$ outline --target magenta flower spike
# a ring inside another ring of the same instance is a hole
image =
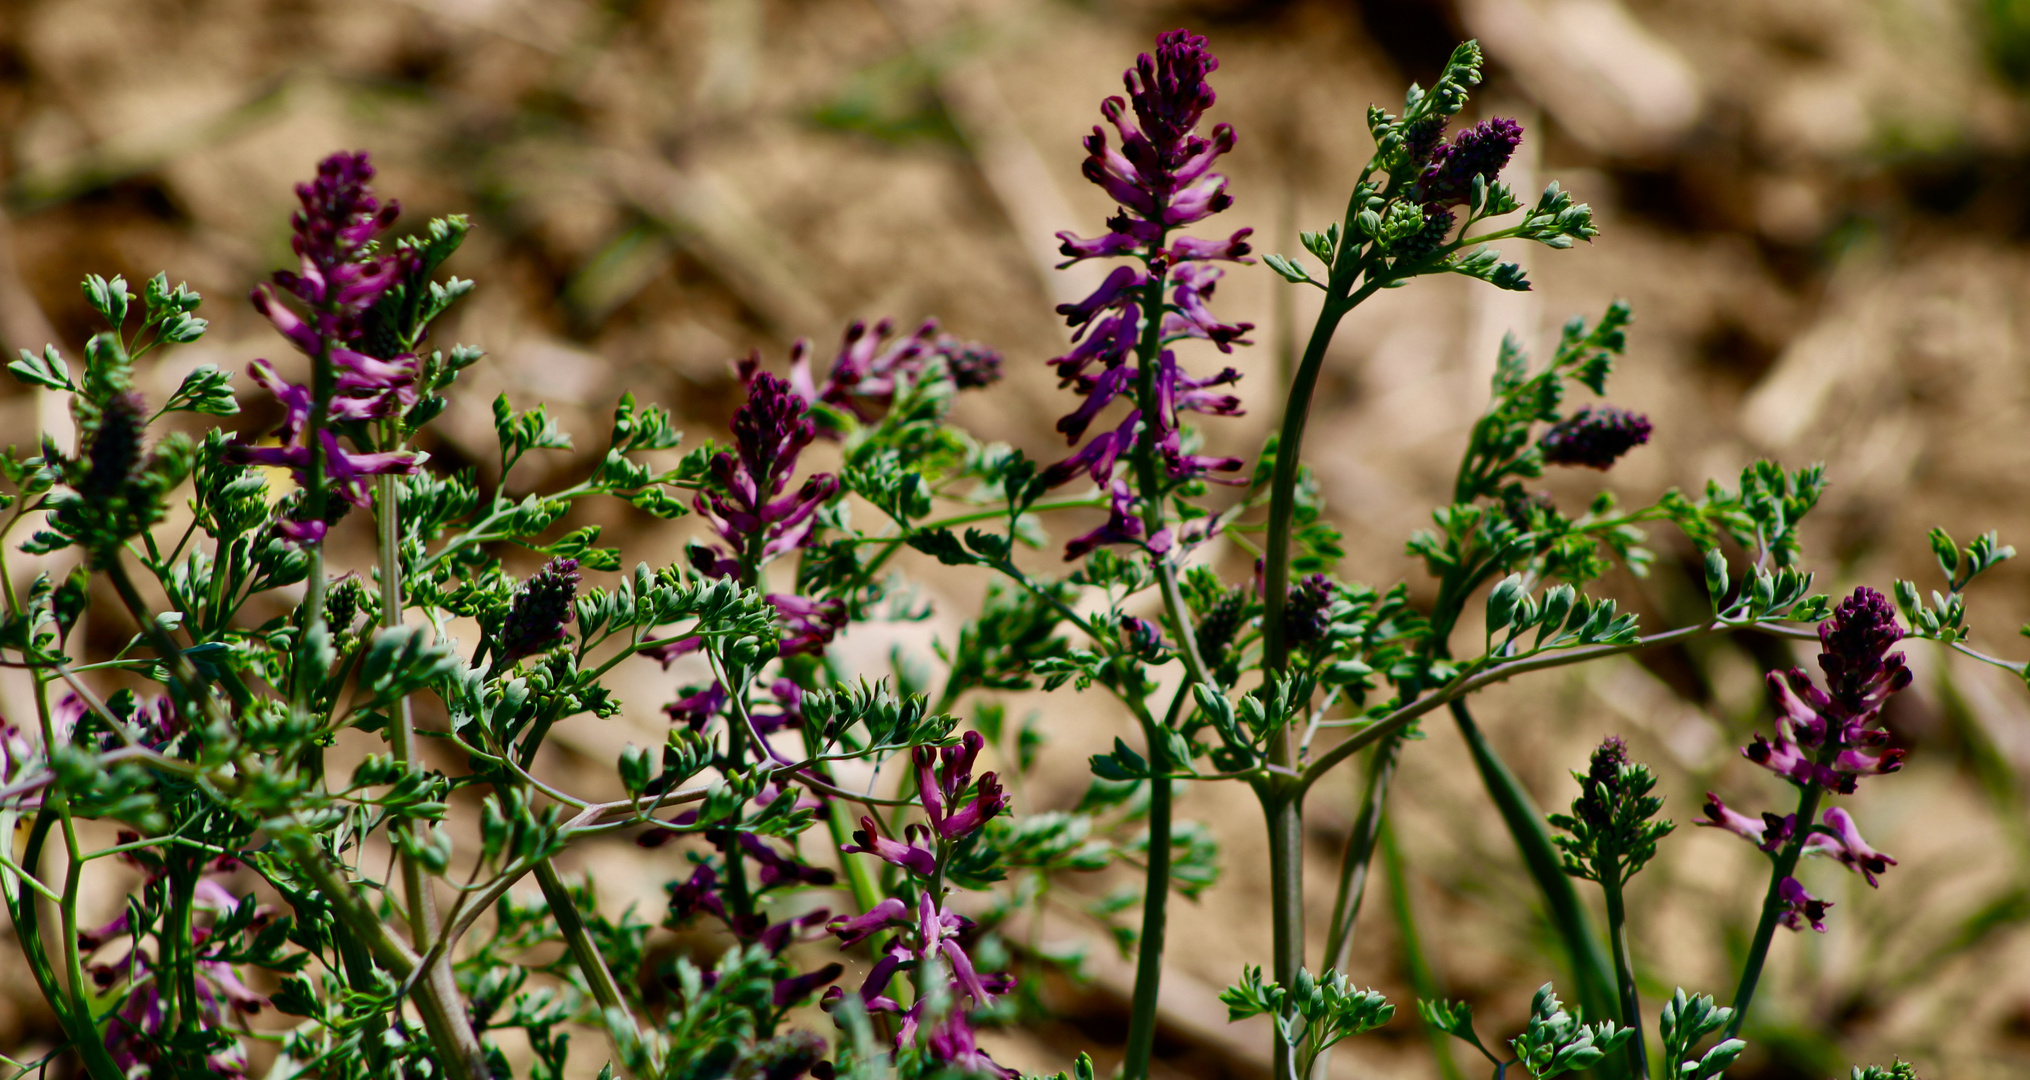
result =
[[[1115,463],[1144,439],[1172,482],[1185,482],[1240,470],[1239,459],[1185,453],[1178,413],[1239,415],[1239,398],[1212,390],[1235,382],[1240,375],[1230,367],[1209,378],[1193,378],[1164,344],[1196,337],[1226,352],[1246,341],[1249,323],[1226,323],[1208,305],[1221,272],[1212,261],[1249,262],[1248,228],[1220,240],[1171,234],[1230,206],[1225,177],[1211,170],[1216,160],[1234,147],[1234,131],[1223,123],[1200,135],[1199,122],[1217,97],[1205,79],[1219,65],[1203,38],[1177,29],[1160,35],[1154,55],[1143,54],[1124,77],[1128,98],[1109,97],[1100,112],[1113,131],[1097,126],[1085,141],[1084,175],[1121,205],[1105,235],[1089,239],[1059,232],[1065,265],[1091,258],[1127,257],[1142,264],[1117,266],[1088,298],[1057,307],[1074,331],[1072,349],[1052,361],[1062,384],[1086,400],[1057,424],[1074,447],[1118,398],[1131,404],[1124,419],[1042,474],[1045,486],[1061,485],[1083,471],[1110,494],[1107,523],[1069,542],[1066,557],[1074,560],[1104,545],[1137,544],[1160,555],[1179,539],[1168,527],[1146,536],[1137,493],[1115,474]],[[1145,357],[1145,334],[1154,331],[1155,357]]]

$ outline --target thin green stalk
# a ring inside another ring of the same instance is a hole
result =
[[[1817,785],[1806,785],[1801,792],[1795,820],[1799,824],[1790,840],[1775,858],[1758,925],[1744,964],[1741,980],[1732,1004],[1733,1014],[1724,1038],[1733,1039],[1739,1034],[1754,996],[1781,914],[1786,907],[1779,892],[1782,882],[1793,875],[1805,843],[1810,837],[1810,823],[1815,822],[1823,790]]]
[[[1384,814],[1388,791],[1400,754],[1402,739],[1392,735],[1376,745],[1370,753],[1368,772],[1360,813],[1349,835],[1342,859],[1339,887],[1332,916],[1328,924],[1327,967],[1344,972],[1350,960],[1354,937],[1353,933],[1375,845],[1385,826]]]
[[[614,1047],[617,1062],[624,1053],[624,1047],[639,1038],[636,1022],[618,982],[603,958],[584,918],[576,908],[568,889],[559,876],[552,859],[547,857],[536,862],[535,874],[547,902],[568,947],[601,1010],[602,1020]]]
[[[1388,882],[1391,911],[1398,932],[1406,970],[1413,991],[1420,1000],[1438,1001],[1444,998],[1443,990],[1422,946],[1399,847],[1392,828],[1383,820],[1378,831],[1379,845]],[[1464,1080],[1463,1074],[1452,1055],[1451,1036],[1431,1025],[1424,1024],[1442,1080]]]
[[[1547,915],[1564,945],[1573,970],[1579,998],[1587,1014],[1594,1016],[1617,1016],[1616,994],[1608,963],[1588,915],[1563,867],[1542,816],[1519,780],[1496,755],[1461,699],[1448,705],[1486,787],[1545,902]]]
[[[21,946],[37,984],[93,1080],[124,1080],[124,1073],[107,1051],[92,1015],[89,1000],[82,995],[82,970],[72,972],[69,990],[60,983],[43,942],[35,896],[22,894],[19,903],[10,905],[10,915],[15,925],[15,936]],[[32,872],[38,868],[47,837],[62,815],[46,802],[32,825],[24,852],[23,865]],[[68,932],[73,943],[75,934]]]
[[[1627,929],[1622,882],[1617,875],[1600,881],[1605,895],[1608,926],[1621,1009],[1621,1023],[1635,1032],[1627,1048],[1631,1071],[1640,1080],[1647,1080],[1650,1075],[1640,1005]]]
[[[1151,769],[1148,846],[1141,930],[1138,945],[1136,977],[1132,995],[1130,1025],[1123,1066],[1124,1078],[1147,1077],[1152,1061],[1167,925],[1167,909],[1172,853],[1172,782],[1167,777],[1177,764],[1171,761],[1164,732],[1145,722],[1145,733]],[[1190,682],[1179,687],[1161,727],[1173,728],[1190,693]]]

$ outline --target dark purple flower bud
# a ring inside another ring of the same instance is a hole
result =
[[[1241,594],[1236,591],[1226,595],[1200,620],[1195,633],[1199,653],[1206,663],[1216,669],[1225,659],[1228,651],[1240,629],[1243,601]]]
[[[143,439],[147,422],[145,401],[138,392],[111,396],[93,423],[84,456],[84,473],[75,490],[88,501],[103,502],[119,497],[132,481],[143,460]]]
[[[999,352],[982,345],[947,339],[949,344],[941,342],[940,348],[955,386],[961,389],[981,388],[1001,379],[1003,358]]]
[[[1336,589],[1324,574],[1313,574],[1302,579],[1297,585],[1290,588],[1284,611],[1285,627],[1285,638],[1294,648],[1309,645],[1322,639],[1330,623],[1330,610],[1336,598]]]
[[[1826,911],[1834,904],[1812,896],[1794,877],[1786,877],[1779,884],[1779,897],[1784,909],[1779,919],[1782,925],[1795,931],[1801,931],[1807,922],[1816,932],[1824,933],[1826,929],[1823,919]]]
[[[1878,705],[1888,695],[1910,684],[1912,677],[1901,654],[1887,651],[1904,636],[1890,600],[1878,592],[1863,585],[1839,605],[1818,630],[1822,646],[1818,661],[1826,677],[1828,695],[1849,711],[1858,712]]]
[[[573,603],[580,580],[577,559],[553,558],[517,591],[501,629],[498,654],[508,663],[548,649],[567,638],[566,626],[574,619]]]
[[[1408,172],[1419,173],[1427,166],[1442,143],[1448,118],[1440,115],[1432,115],[1408,125],[1403,131],[1405,160]]]
[[[1419,181],[1419,195],[1424,204],[1448,207],[1467,202],[1474,176],[1492,184],[1509,161],[1522,139],[1522,127],[1511,118],[1493,118],[1459,133],[1451,143],[1431,150],[1430,162]]]
[[[1541,438],[1538,445],[1546,464],[1565,466],[1579,466],[1605,470],[1628,451],[1647,442],[1653,427],[1646,416],[1609,406],[1589,407],[1551,427]]]
[[[1456,218],[1452,211],[1435,204],[1424,206],[1424,223],[1421,229],[1413,235],[1398,241],[1389,249],[1391,254],[1400,261],[1419,262],[1430,256],[1446,243],[1456,222]]]
[[[1625,742],[1617,736],[1608,736],[1592,754],[1588,772],[1581,783],[1581,794],[1573,804],[1575,815],[1585,822],[1598,828],[1603,828],[1610,824],[1615,799],[1620,790],[1621,770],[1630,763]]]

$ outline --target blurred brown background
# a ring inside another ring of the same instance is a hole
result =
[[[0,15],[0,336],[8,347],[79,346],[94,326],[75,285],[84,272],[184,278],[209,297],[210,336],[168,358],[154,394],[203,361],[234,369],[284,349],[241,299],[286,254],[290,186],[334,148],[371,149],[411,228],[433,213],[471,212],[477,228],[451,269],[481,287],[438,339],[487,347],[441,426],[440,463],[488,460],[492,396],[547,403],[589,447],[621,391],[670,406],[698,433],[718,429],[739,399],[726,361],[756,345],[777,364],[795,336],[830,346],[848,319],[929,316],[1006,352],[1010,378],[958,410],[977,435],[1051,456],[1050,423],[1069,407],[1043,365],[1065,342],[1051,309],[1088,279],[1052,270],[1055,229],[1095,233],[1112,206],[1078,177],[1079,140],[1136,52],[1174,24],[1208,34],[1221,62],[1215,118],[1238,129],[1226,228],[1253,225],[1263,251],[1296,251],[1295,231],[1333,221],[1368,147],[1362,110],[1434,75],[1457,38],[1480,38],[1491,72],[1468,116],[1517,115],[1530,133],[1510,177],[1526,192],[1555,177],[1594,206],[1603,235],[1578,251],[1525,253],[1537,292],[1506,295],[1464,280],[1424,282],[1374,301],[1340,331],[1309,447],[1349,541],[1345,578],[1420,583],[1400,544],[1442,495],[1505,329],[1540,347],[1563,319],[1627,297],[1637,318],[1613,400],[1652,415],[1659,435],[1609,475],[1556,479],[1569,510],[1604,483],[1632,503],[1733,475],[1755,457],[1828,462],[1834,487],[1808,530],[1821,588],[1937,582],[1924,530],[2030,538],[2026,357],[2029,5],[2021,0],[1204,0],[1198,3],[1013,0],[3,0]],[[2030,765],[2030,697],[2009,677],[1912,646],[1920,680],[1892,715],[1911,765],[1851,804],[1873,844],[1903,860],[1873,894],[1833,864],[1813,865],[1807,884],[1837,902],[1831,933],[1782,939],[1741,1077],[1825,1077],[1901,1051],[1934,1080],[2023,1076],[2030,1065],[2030,841],[2019,793]],[[1744,639],[1545,676],[1485,695],[1482,717],[1546,808],[1563,806],[1588,746],[1615,730],[1663,774],[1669,814],[1686,823],[1707,787],[1758,811],[1782,792],[1730,750],[1767,717],[1758,673],[1800,655],[1774,641]],[[1483,1037],[1505,1037],[1557,964],[1526,879],[1449,726],[1408,751],[1392,806],[1407,869],[1403,883],[1442,986],[1479,1006]],[[1232,785],[1195,790],[1185,806],[1222,837],[1226,878],[1176,917],[1162,1052],[1168,1076],[1261,1076],[1262,1029],[1227,1030],[1213,993],[1267,953],[1266,891],[1252,796]],[[1745,844],[1685,827],[1636,887],[1636,952],[1661,995],[1677,984],[1727,997],[1764,873]],[[1092,982],[1056,988],[1057,1019],[992,1037],[1002,1061],[1053,1072],[1086,1047],[1109,1065],[1124,1029],[1126,970],[1093,928],[1068,920],[1048,933],[1093,936]],[[1272,422],[1281,361],[1308,326],[1308,300],[1259,265],[1231,273],[1218,302],[1261,328],[1243,360],[1250,417],[1211,425],[1214,445],[1246,454]],[[1335,1077],[1438,1076],[1415,1020],[1384,874],[1371,884],[1352,973],[1404,1005],[1390,1029],[1341,1047]],[[1023,809],[1064,807],[1082,790],[1085,756],[1128,730],[1106,702],[1063,695],[1042,714],[1052,741]],[[1680,539],[1659,533],[1657,574],[1603,586],[1658,626],[1704,604]],[[625,717],[559,736],[599,764],[624,740],[655,741],[672,680],[649,667],[624,688]],[[1323,922],[1358,777],[1352,769],[1313,798],[1313,929]],[[621,846],[584,856],[608,900],[659,908],[667,867]],[[1975,592],[1979,637],[2007,653],[2030,607],[2013,563]],[[51,1026],[17,978],[0,995],[0,1045],[47,1045]],[[673,559],[688,528],[608,515],[630,558]],[[943,632],[978,600],[979,580],[932,576]],[[0,429],[27,443],[38,399],[11,384],[0,399]],[[892,639],[870,630],[843,648],[877,673]],[[257,432],[277,419],[252,391],[238,427]]]

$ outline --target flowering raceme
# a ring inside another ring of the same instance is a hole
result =
[[[1208,340],[1224,353],[1243,343],[1252,323],[1222,323],[1207,306],[1222,273],[1211,261],[1249,262],[1248,228],[1221,240],[1170,235],[1232,205],[1224,177],[1210,169],[1236,142],[1230,125],[1216,124],[1209,136],[1197,134],[1198,122],[1216,98],[1205,77],[1219,66],[1202,38],[1177,29],[1159,36],[1155,55],[1143,54],[1123,78],[1129,98],[1108,97],[1100,109],[1119,139],[1116,147],[1100,126],[1085,141],[1084,175],[1121,204],[1105,235],[1090,240],[1059,232],[1065,265],[1094,257],[1132,257],[1142,266],[1118,266],[1087,299],[1057,308],[1074,330],[1072,350],[1052,360],[1061,382],[1086,400],[1056,426],[1076,446],[1106,407],[1125,394],[1131,407],[1116,427],[1094,437],[1073,456],[1045,470],[1043,480],[1054,487],[1085,471],[1109,494],[1107,523],[1068,544],[1066,558],[1076,558],[1104,544],[1139,543],[1160,555],[1177,541],[1169,527],[1145,538],[1134,489],[1115,473],[1116,462],[1142,439],[1156,453],[1168,481],[1183,482],[1241,468],[1239,459],[1193,454],[1187,447],[1177,414],[1239,415],[1239,398],[1219,390],[1241,377],[1231,366],[1202,379],[1186,373],[1167,345],[1190,338]],[[1155,349],[1144,347],[1153,332]]]
[[[348,452],[322,423],[379,419],[397,414],[417,401],[415,355],[374,356],[362,316],[407,274],[412,259],[403,253],[382,254],[368,245],[377,233],[391,225],[400,209],[394,201],[382,207],[368,186],[375,173],[365,153],[336,153],[321,162],[316,179],[295,189],[302,208],[292,216],[292,247],[300,260],[300,272],[278,271],[273,284],[305,305],[307,318],[280,301],[267,286],[256,287],[250,300],[271,324],[327,374],[332,396],[320,404],[312,388],[285,382],[266,360],[255,360],[249,371],[255,381],[275,394],[286,410],[278,447],[233,446],[237,461],[289,468],[302,489],[320,482],[351,505],[364,508],[370,504],[368,477],[414,472],[418,459],[409,453]],[[302,543],[320,543],[340,507],[315,520],[284,519],[277,527],[288,537]],[[322,462],[321,477],[311,476],[313,425]]]
[[[912,1045],[923,1025],[935,1019],[924,1014],[929,997],[921,993],[907,1011],[885,991],[897,973],[939,964],[949,975],[953,1011],[923,1033],[930,1059],[1001,1078],[1015,1075],[978,1049],[969,1014],[1014,987],[1006,974],[980,974],[959,939],[973,924],[949,910],[928,886],[918,891],[915,905],[892,895],[859,916],[834,920],[828,928],[846,948],[888,929],[898,930],[856,993],[867,1012],[900,1014],[896,1046]],[[977,732],[967,731],[955,747],[916,747],[912,754],[920,800],[929,823],[908,825],[901,841],[882,836],[877,821],[867,816],[845,852],[874,855],[926,882],[937,881],[939,865],[949,845],[968,837],[1009,806],[995,772],[982,773],[976,784],[971,773],[986,740]],[[842,989],[828,990],[823,1004],[830,1010],[846,995]]]
[[[864,421],[874,418],[874,406],[890,403],[902,382],[923,379],[934,361],[942,363],[953,385],[959,390],[984,387],[1001,378],[1002,358],[998,352],[977,343],[963,342],[942,332],[936,319],[926,319],[911,336],[893,339],[893,321],[883,318],[870,329],[864,322],[854,321],[845,331],[842,343],[822,384],[816,382],[811,371],[809,339],[800,339],[792,345],[790,387],[808,405],[844,406]]]
[[[1853,794],[1861,777],[1895,772],[1901,765],[1903,750],[1885,747],[1889,733],[1878,725],[1887,697],[1909,685],[1912,677],[1901,653],[1887,652],[1903,635],[1889,600],[1877,591],[1861,586],[1819,628],[1825,689],[1820,689],[1802,669],[1769,673],[1768,680],[1779,711],[1774,740],[1758,735],[1742,754],[1808,793]],[[1828,855],[1863,876],[1872,888],[1894,859],[1869,847],[1850,814],[1840,807],[1827,808],[1818,822],[1765,812],[1759,820],[1727,807],[1717,794],[1707,793],[1706,818],[1693,823],[1732,831],[1772,856],[1795,844],[1805,854]],[[1794,878],[1779,882],[1783,925],[1796,930],[1806,923],[1823,932],[1823,912],[1830,904],[1810,895]]]

